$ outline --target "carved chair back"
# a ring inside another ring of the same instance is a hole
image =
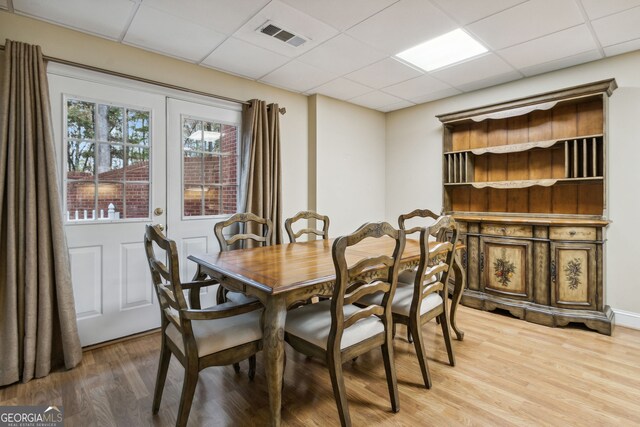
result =
[[[262,246],[267,246],[271,244],[271,238],[273,227],[271,220],[260,217],[252,213],[236,213],[226,220],[215,224],[214,229],[215,235],[219,243],[221,251],[226,251],[243,247],[249,247],[247,242],[253,241]],[[235,234],[228,238],[223,234],[227,227],[244,225],[245,232]],[[252,233],[245,230],[251,229],[251,225],[255,226],[263,231],[256,233]]]
[[[298,238],[305,234],[320,236],[323,239],[328,239],[328,232],[330,221],[328,216],[322,215],[312,211],[301,211],[292,217],[285,220],[285,228],[291,243],[296,242]],[[300,220],[308,220],[313,219],[322,222],[322,230],[315,228],[301,228],[295,233],[293,229],[293,224]]]

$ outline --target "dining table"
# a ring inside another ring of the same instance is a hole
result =
[[[306,242],[287,243],[215,253],[189,255],[188,259],[196,263],[199,271],[217,280],[228,289],[241,292],[249,296],[254,296],[264,304],[263,327],[263,346],[265,373],[269,399],[271,425],[279,426],[281,421],[282,387],[285,359],[284,332],[287,309],[297,302],[306,301],[313,297],[331,297],[335,280],[335,269],[332,257],[333,238]],[[346,252],[347,261],[393,253],[395,240],[387,237],[366,239]],[[465,282],[465,271],[462,267],[460,253],[463,246],[458,244],[453,268],[454,276],[450,314],[450,323],[458,339],[462,341],[464,333],[455,324],[456,309],[460,300]],[[400,271],[417,267],[420,255],[419,240],[407,238],[400,264]],[[445,298],[445,311],[447,302]]]

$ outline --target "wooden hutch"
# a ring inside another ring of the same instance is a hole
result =
[[[485,310],[503,309],[527,321],[550,326],[562,326],[574,321],[605,334],[611,334],[613,313],[603,300],[603,262],[604,230],[608,224],[606,204],[607,176],[607,112],[608,98],[617,86],[615,80],[611,79],[493,105],[437,116],[444,125],[443,146],[443,204],[445,213],[453,215],[460,224],[462,238],[467,248],[463,258],[467,283],[462,299],[464,305]]]

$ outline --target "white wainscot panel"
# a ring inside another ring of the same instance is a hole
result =
[[[80,319],[97,316],[102,314],[102,246],[91,246],[89,247],[75,247],[69,248],[72,280],[77,318]]]
[[[121,243],[121,309],[130,309],[140,307],[147,306],[153,303],[153,286],[143,243],[137,242],[135,243]]]

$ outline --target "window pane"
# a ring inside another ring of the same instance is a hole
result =
[[[140,147],[127,147],[127,156],[126,179],[128,181],[149,181],[149,149]]]
[[[149,112],[127,109],[127,120],[128,138],[127,142],[131,144],[142,145],[149,145]]]
[[[99,217],[102,217],[110,219],[121,219],[124,217],[123,212],[123,184],[119,183],[98,183],[98,205]]]
[[[237,166],[238,158],[237,156],[221,156],[222,170],[222,183],[227,184],[237,184],[237,176],[238,170]]]
[[[196,151],[202,151],[202,122],[190,119],[184,119],[183,126],[183,141],[185,156],[187,152],[198,150]]]
[[[94,116],[95,110],[95,104],[88,102],[73,100],[68,100],[67,105],[67,134],[69,138],[84,139],[95,139],[95,134]]]
[[[95,144],[89,142],[79,141],[69,141],[67,144],[67,179],[92,180],[94,179],[94,158]]]
[[[204,127],[203,135],[204,151],[210,153],[220,153],[220,124],[215,123],[211,122],[203,122],[203,129]]]
[[[200,185],[185,185],[184,190],[183,202],[184,204],[184,216],[197,216],[202,215],[202,197],[203,187]]]
[[[95,185],[93,182],[73,181],[67,181],[67,211],[68,219],[71,221],[84,219],[84,212],[87,211],[87,218],[92,219],[95,206]]]
[[[222,213],[220,207],[220,188],[216,186],[205,187],[204,196],[204,215],[219,215]]]
[[[124,179],[124,149],[122,145],[98,144],[97,169],[99,180],[119,181]]]
[[[238,186],[222,186],[222,214],[234,214],[237,210],[237,192]]]
[[[224,154],[233,155],[237,155],[237,147],[238,143],[237,136],[237,127],[230,125],[221,125],[221,152]]]
[[[203,155],[200,153],[188,152],[184,152],[183,171],[183,184],[201,185],[203,182]]]
[[[126,213],[125,218],[149,218],[149,184],[125,184]]]
[[[107,133],[109,142],[123,142],[123,133],[124,109],[122,108],[111,106],[107,106]]]
[[[219,184],[220,182],[220,156],[204,154],[204,185]]]

